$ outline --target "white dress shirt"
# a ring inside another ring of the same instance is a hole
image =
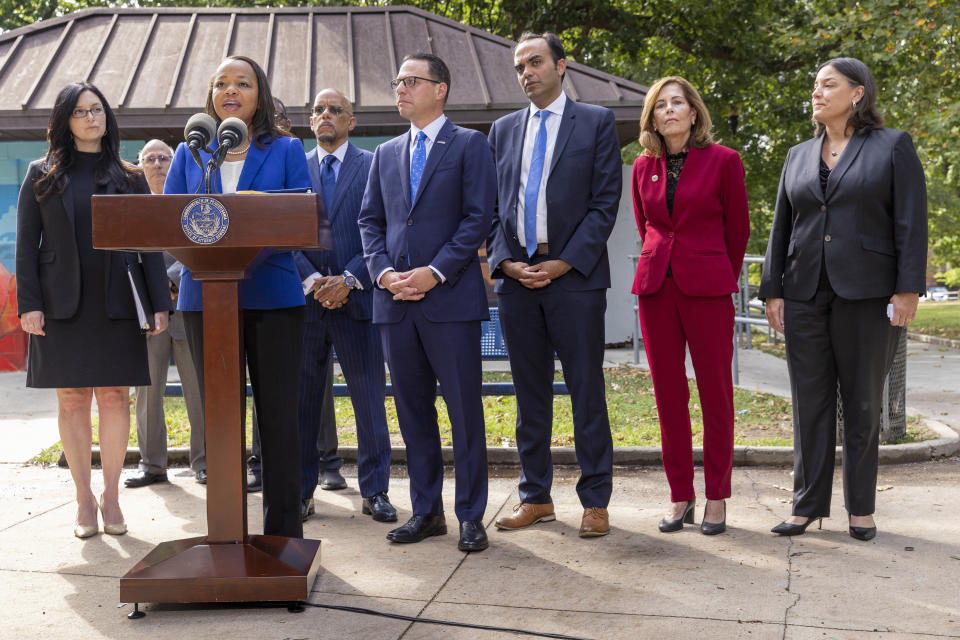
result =
[[[242,171],[245,161],[226,161],[221,164],[220,171],[222,193],[227,194],[236,193],[240,175]]]
[[[547,142],[543,169],[537,201],[536,222],[537,236],[535,244],[548,242],[546,187],[555,146],[567,98],[562,90],[557,99],[545,108],[550,114],[546,121]],[[535,104],[530,104],[521,159],[521,174],[516,208],[518,239],[521,246],[527,247],[525,235],[525,191],[537,132],[540,125],[540,118],[535,116],[540,110]]]
[[[446,115],[442,114],[439,117],[427,125],[422,129],[426,136],[424,141],[425,153],[425,159],[428,159],[435,141],[440,131],[447,121]],[[412,160],[416,144],[417,135],[422,130],[415,126],[411,124],[409,146],[409,156]],[[380,283],[382,277],[385,273],[396,270],[391,267],[387,267],[377,275],[376,284],[382,288],[384,288]],[[427,266],[439,277],[441,283],[446,281],[445,276],[437,269],[432,264]],[[409,175],[405,177],[409,182]],[[416,194],[411,194],[411,198],[415,195]]]

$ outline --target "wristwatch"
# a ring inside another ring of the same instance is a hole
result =
[[[348,273],[343,273],[343,279],[344,285],[352,289],[355,289],[357,285],[357,281],[356,277]]]

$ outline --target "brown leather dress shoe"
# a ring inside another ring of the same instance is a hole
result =
[[[515,506],[512,515],[504,516],[496,520],[495,525],[499,530],[513,530],[523,528],[541,522],[555,521],[555,515],[553,502],[544,504],[522,503]]]
[[[608,509],[599,507],[585,508],[579,532],[579,537],[597,537],[606,535],[610,532]]]

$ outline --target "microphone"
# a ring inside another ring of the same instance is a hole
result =
[[[184,137],[190,150],[197,150],[206,149],[215,137],[217,128],[215,120],[210,116],[205,113],[197,113],[192,116],[188,120],[184,130]]]
[[[229,149],[238,147],[246,141],[248,134],[247,125],[241,120],[235,117],[231,117],[224,120],[220,125],[217,134],[219,146],[224,152]]]
[[[200,155],[200,150],[204,150],[210,153],[209,144],[213,140],[216,133],[216,123],[214,119],[205,113],[197,113],[189,118],[184,130],[184,137],[189,151],[198,167],[202,170],[204,169],[203,161]]]
[[[218,171],[225,159],[229,150],[240,146],[247,140],[248,130],[246,124],[238,118],[231,117],[222,121],[217,132],[218,148],[207,163],[204,179],[205,193],[211,193],[214,173]]]

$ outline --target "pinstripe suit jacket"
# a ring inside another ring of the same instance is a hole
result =
[[[326,275],[339,275],[347,270],[358,279],[363,289],[351,292],[346,303],[342,309],[327,311],[310,296],[306,301],[305,322],[320,321],[325,313],[346,313],[355,320],[370,320],[372,315],[372,296],[373,286],[363,258],[363,249],[357,221],[373,154],[349,144],[338,176],[331,210],[326,213],[331,225],[332,249],[320,251],[298,251],[293,254],[301,280],[316,272]],[[322,194],[318,153],[315,149],[307,154],[307,163],[314,191]]]

